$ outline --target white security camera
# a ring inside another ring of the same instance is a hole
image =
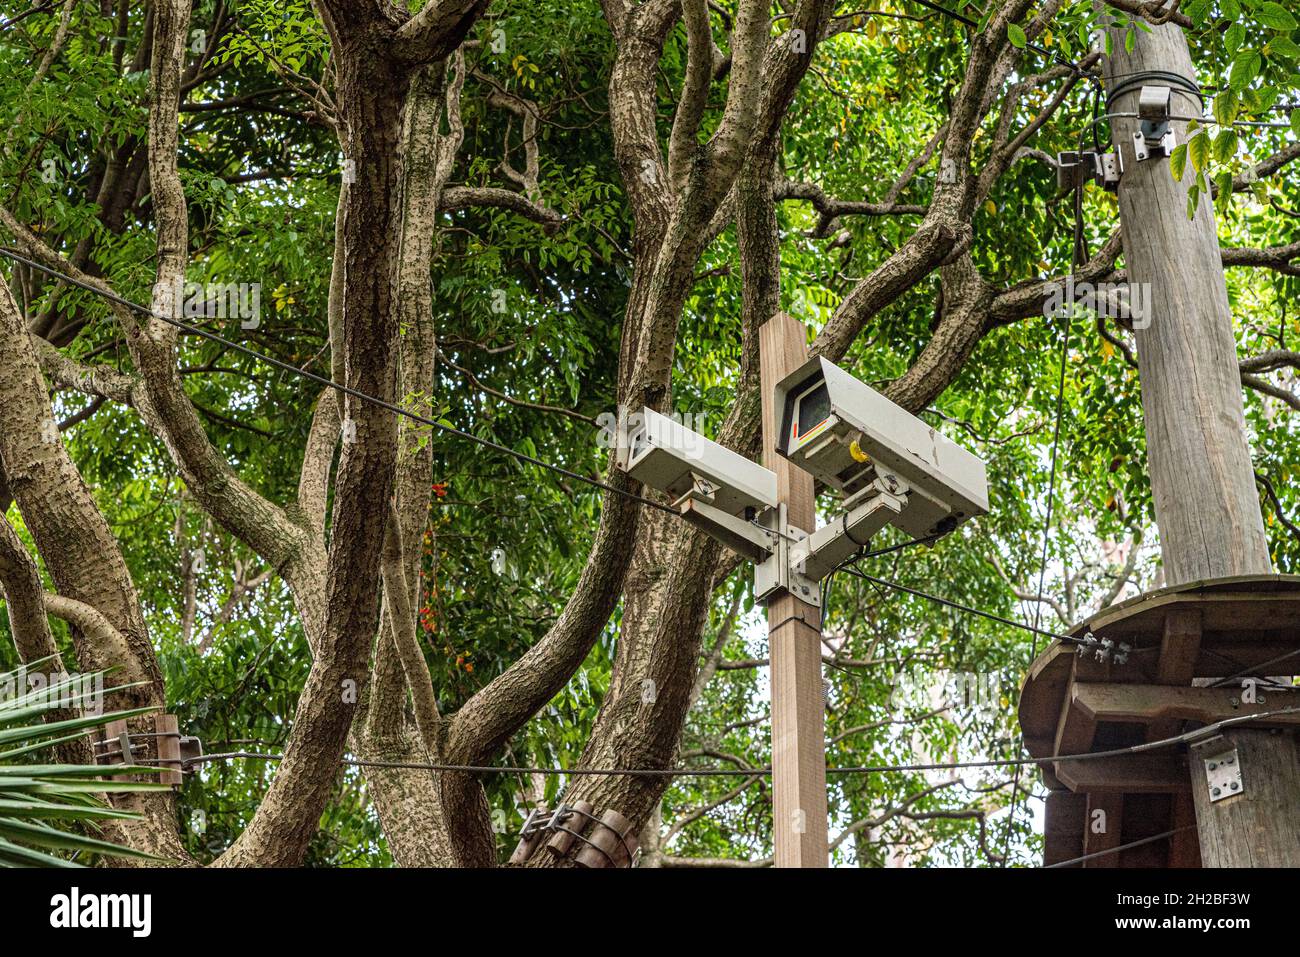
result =
[[[626,472],[646,485],[665,493],[676,503],[694,491],[715,508],[728,515],[750,518],[777,504],[777,477],[773,472],[687,428],[673,419],[645,407],[641,412],[628,416],[622,441],[626,446]]]
[[[846,512],[869,496],[885,493],[898,499],[901,505],[887,520],[919,539],[945,533],[964,520],[989,511],[986,472],[983,461],[826,359],[817,356],[777,384],[775,400],[782,422],[776,451],[827,485],[844,493]]]

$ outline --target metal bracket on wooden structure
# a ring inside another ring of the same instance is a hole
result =
[[[154,714],[153,719],[154,732],[131,732],[126,721],[119,720],[106,723],[101,737],[92,742],[96,764],[127,764],[156,766],[161,769],[156,780],[177,788],[182,782],[183,773],[190,770],[189,764],[203,755],[202,744],[198,737],[180,735],[176,715]]]
[[[553,812],[543,808],[534,809],[528,816],[520,833],[520,841],[510,859],[510,864],[521,865],[528,861],[543,843],[548,853],[559,859],[569,859],[576,866],[586,868],[631,868],[639,843],[630,824],[618,811],[606,810],[598,816],[590,802],[579,801],[572,804],[561,803]]]
[[[1057,167],[1058,187],[1062,192],[1081,187],[1087,180],[1094,180],[1106,190],[1116,191],[1124,169],[1122,155],[1117,149],[1111,152],[1102,153],[1095,150],[1075,151],[1063,151],[1057,154]]]
[[[1104,664],[1110,662],[1119,665],[1127,663],[1132,648],[1130,644],[1123,642],[1116,642],[1109,638],[1098,640],[1089,632],[1079,639],[1077,646],[1077,653],[1081,656],[1086,656],[1089,651],[1094,651],[1095,660]]]
[[[1291,763],[1274,768],[1249,750],[1262,732],[1294,734],[1300,727],[1300,688],[1268,684],[1269,677],[1300,675],[1300,575],[1234,576],[1160,589],[1105,608],[1069,632],[1076,645],[1057,640],[1033,662],[1022,689],[1018,709],[1027,749],[1034,758],[1054,759],[1042,769],[1044,781],[1053,794],[1047,805],[1045,859],[1050,863],[1081,855],[1089,840],[1088,802],[1114,795],[1123,796],[1125,819],[1134,824],[1122,840],[1173,830],[1167,848],[1157,843],[1132,849],[1113,862],[1123,866],[1200,866],[1206,845],[1202,821],[1212,813],[1248,822],[1261,806],[1284,808],[1297,776]],[[1058,756],[1132,747],[1179,737],[1187,748],[1141,751],[1090,761],[1057,760]],[[1225,860],[1222,840],[1204,860],[1213,864]],[[1118,667],[1125,645],[1130,645],[1128,664]],[[1246,781],[1242,760],[1251,765],[1252,780]],[[1251,792],[1242,803],[1227,800],[1242,793]],[[1273,790],[1285,772],[1286,788]],[[1232,721],[1233,731],[1222,729],[1223,721]],[[1294,846],[1278,840],[1273,849]],[[1095,653],[1109,651],[1102,661]]]
[[[1205,743],[1198,749],[1199,755],[1203,761],[1210,801],[1215,802],[1244,793],[1244,784],[1241,765],[1237,749],[1226,738],[1217,737]]]
[[[782,503],[775,509],[766,511],[759,520],[776,534],[776,550],[764,561],[755,566],[754,579],[755,600],[761,604],[767,602],[781,592],[786,591],[807,603],[821,608],[820,582],[805,575],[802,569],[807,556],[809,533],[788,523],[786,503]]]
[[[1133,133],[1133,139],[1135,158],[1139,163],[1148,160],[1154,151],[1162,157],[1171,156],[1177,144],[1175,135],[1170,127],[1172,90],[1169,86],[1143,85],[1139,91],[1138,110],[1141,128]]]

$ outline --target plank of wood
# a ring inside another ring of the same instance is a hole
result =
[[[1165,618],[1155,679],[1157,684],[1190,686],[1194,677],[1196,665],[1201,650],[1202,632],[1202,610],[1198,607],[1180,607],[1169,609]],[[1152,722],[1147,728],[1147,740],[1159,740],[1175,735],[1178,730],[1178,723],[1170,718]]]
[[[1076,655],[1071,648],[1060,642],[1053,642],[1031,665],[1021,685],[1018,697],[1018,716],[1023,733],[1028,738],[1047,741],[1049,750],[1042,752],[1030,751],[1035,756],[1045,756],[1051,753],[1050,749],[1060,715],[1060,700],[1066,689]]]
[[[1160,685],[1113,685],[1078,683],[1071,688],[1072,706],[1086,719],[1096,722],[1127,721],[1154,723],[1190,720],[1208,724],[1220,720],[1270,712],[1300,705],[1300,692],[1261,687],[1259,692],[1265,701],[1245,704],[1240,701],[1240,687],[1172,687]],[[1300,726],[1300,713],[1289,713],[1265,719],[1269,725]]]
[[[828,863],[828,821],[825,757],[825,707],[821,653],[820,609],[786,592],[770,600],[767,609],[771,666],[774,860],[777,867],[826,867]],[[763,427],[763,461],[778,477],[778,500],[787,504],[787,522],[811,533],[816,523],[813,476],[795,467],[775,452],[780,425],[774,397],[776,383],[807,361],[806,328],[787,314],[779,313],[759,328]]]
[[[1076,761],[1057,761],[1054,765],[1058,779],[1073,791],[1080,792],[1121,793],[1176,793],[1190,788],[1186,762],[1181,756],[1151,753],[1122,755],[1100,760]]]
[[[1171,813],[1170,829],[1175,831],[1170,840],[1167,866],[1171,868],[1201,868],[1201,859],[1193,796],[1188,792],[1174,795]]]
[[[1063,790],[1050,790],[1045,801],[1044,844],[1044,867],[1078,857],[1083,854],[1084,831],[1088,799],[1086,795]]]
[[[1058,755],[1080,754],[1091,750],[1096,731],[1096,720],[1090,715],[1074,706],[1072,694],[1068,692],[1062,696],[1060,712],[1055,738],[1053,754]],[[1070,688],[1078,687],[1076,679],[1082,660],[1076,657],[1073,667]]]
[[[1085,630],[1103,628],[1117,621],[1130,619],[1184,598],[1196,599],[1214,595],[1239,593],[1252,594],[1273,594],[1280,597],[1289,594],[1300,594],[1300,575],[1269,574],[1225,576],[1181,583],[1154,589],[1106,607],[1072,629],[1070,634],[1081,635]]]
[[[1084,853],[1089,854],[1113,849],[1121,844],[1124,805],[1124,795],[1120,793],[1088,792],[1087,797],[1087,809],[1084,827]],[[1119,853],[1112,853],[1083,862],[1084,868],[1115,868],[1120,866]]]
[[[1194,666],[1199,653],[1201,641],[1202,610],[1198,608],[1176,608],[1166,614],[1159,655],[1156,680],[1159,685],[1189,685],[1194,675]]]
[[[1300,591],[1279,591],[1272,587],[1279,576],[1250,576],[1245,579],[1231,578],[1223,579],[1241,589],[1246,581],[1258,580],[1262,591],[1255,593],[1238,591],[1218,592],[1189,592],[1173,589],[1162,589],[1107,608],[1070,630],[1075,637],[1090,631],[1099,636],[1120,637],[1136,634],[1159,634],[1168,611],[1181,608],[1198,607],[1204,612],[1204,631],[1240,627],[1243,631],[1260,625],[1294,629],[1300,621]],[[1286,576],[1288,583],[1300,576]]]

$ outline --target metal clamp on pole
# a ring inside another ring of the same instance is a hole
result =
[[[92,742],[95,760],[99,764],[123,764],[156,766],[161,769],[156,780],[175,787],[182,783],[184,773],[192,769],[188,766],[203,755],[202,742],[196,737],[179,734],[176,715],[155,714],[152,719],[154,732],[131,732],[126,721],[112,721],[105,725],[102,737]]]
[[[809,604],[821,606],[820,580],[804,572],[803,564],[808,551],[809,533],[787,523],[787,504],[781,503],[778,508],[767,512],[761,520],[776,535],[776,548],[765,560],[755,566],[754,581],[755,601],[765,603],[782,591],[787,591]]]
[[[1094,150],[1064,151],[1057,154],[1057,185],[1060,192],[1068,192],[1081,187],[1088,181],[1094,181],[1109,191],[1116,191],[1124,170],[1122,156],[1118,151],[1101,153]]]
[[[631,868],[638,845],[631,824],[619,812],[609,809],[598,815],[590,802],[579,801],[572,804],[562,803],[552,812],[543,807],[531,811],[520,833],[520,841],[510,859],[511,864],[522,865],[530,859],[546,835],[551,835],[545,846],[553,856],[572,860],[575,866],[587,868]]]
[[[1165,158],[1171,156],[1177,144],[1175,135],[1170,125],[1172,89],[1168,86],[1144,86],[1139,89],[1138,115],[1140,120],[1140,128],[1133,133],[1134,156],[1138,162],[1146,161],[1154,152]]]

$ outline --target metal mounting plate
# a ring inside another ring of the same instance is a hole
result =
[[[807,532],[788,524],[786,506],[783,502],[777,508],[766,511],[759,521],[776,535],[776,548],[766,559],[755,564],[754,588],[756,601],[763,604],[780,592],[787,591],[806,602],[821,607],[820,583],[805,576],[801,570],[802,560],[794,560],[797,553],[806,553],[806,545],[801,549],[793,546],[804,545],[809,537]]]
[[[1204,758],[1206,777],[1211,803],[1238,795],[1245,792],[1237,750],[1233,748]]]

